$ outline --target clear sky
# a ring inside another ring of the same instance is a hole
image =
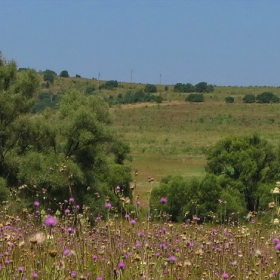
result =
[[[166,84],[185,83],[195,84],[204,81],[210,84],[225,86],[280,86],[280,1],[267,0],[263,1],[253,0],[225,0],[221,1],[213,0],[107,0],[44,0],[24,0],[0,0],[0,50],[6,59],[14,59],[20,67],[28,67],[43,71],[49,69],[59,73],[63,70],[67,70],[70,76],[80,75],[87,78],[97,78],[100,72],[100,80],[116,80],[120,82],[130,82],[132,72],[132,81],[138,83]]]

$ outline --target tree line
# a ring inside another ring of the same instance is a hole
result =
[[[122,142],[111,126],[111,118],[108,105],[104,100],[96,96],[88,96],[76,90],[69,90],[62,95],[56,111],[47,109],[43,113],[31,114],[31,109],[38,97],[39,84],[38,75],[34,70],[28,69],[18,72],[16,63],[12,61],[7,61],[0,52],[0,201],[5,201],[12,196],[15,203],[14,210],[31,207],[35,199],[47,208],[55,209],[61,207],[58,203],[70,197],[74,197],[77,204],[86,206],[97,214],[104,215],[104,202],[108,196],[114,205],[121,207],[120,199],[115,194],[115,187],[120,186],[123,197],[131,197],[131,191],[129,185],[131,178],[131,169],[124,164],[129,158],[129,145]]]

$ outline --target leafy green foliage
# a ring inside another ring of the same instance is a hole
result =
[[[156,93],[157,91],[157,87],[155,85],[151,84],[146,84],[144,90],[145,93]]]
[[[256,135],[238,137],[234,136],[228,137],[220,141],[212,148],[207,153],[207,161],[206,171],[217,176],[223,189],[231,188],[240,192],[243,196],[248,211],[255,211],[259,210],[261,197],[260,190],[265,185],[274,184],[279,175],[280,168],[278,155],[270,144]]]
[[[52,84],[53,83],[56,76],[57,76],[56,72],[47,69],[47,71],[46,69],[43,73],[43,77],[44,81],[48,82]]]
[[[7,189],[7,184],[5,179],[1,177],[0,178],[0,200],[1,202],[6,201],[7,201],[10,195],[10,192],[8,188]]]
[[[189,83],[186,84],[180,83],[175,84],[174,88],[174,92],[179,92],[190,93],[194,92],[205,93],[213,92],[214,91],[214,87],[211,85],[209,85],[205,82],[201,82],[195,85],[195,86]]]
[[[246,94],[242,99],[244,103],[255,103],[256,102],[256,98],[255,95],[251,94]]]
[[[65,77],[65,78],[69,77],[69,74],[67,70],[62,70],[64,71],[61,71],[59,76],[61,77]]]
[[[38,75],[32,70],[17,72],[15,63],[5,61],[1,56],[0,63],[0,183],[0,197],[7,194],[1,190],[7,186],[11,187],[13,193],[21,196],[22,201],[39,200],[50,207],[57,208],[56,201],[62,201],[70,197],[75,197],[76,202],[81,205],[92,198],[100,209],[104,209],[104,200],[97,199],[97,197],[114,197],[111,184],[120,184],[127,196],[130,196],[129,182],[131,181],[130,168],[124,165],[124,161],[128,158],[129,147],[120,141],[110,128],[111,119],[107,103],[95,96],[88,96],[76,90],[70,90],[61,95],[58,111],[46,110],[41,114],[30,115],[30,111],[35,102],[39,103],[56,98],[49,92],[44,92],[37,95],[39,84]]]
[[[105,100],[111,105],[120,104],[131,104],[141,102],[155,102],[160,103],[164,100],[163,99],[160,95],[153,95],[149,93],[145,93],[145,92],[141,90],[134,93],[133,93],[130,91],[126,92],[124,95],[119,93],[117,97],[110,96],[108,99]]]
[[[196,92],[205,93],[213,92],[214,91],[214,87],[211,85],[209,85],[205,82],[201,82],[195,85],[196,91]]]
[[[230,96],[227,96],[225,99],[226,103],[234,103],[234,98]]]
[[[279,102],[279,97],[278,97],[271,92],[264,92],[256,96],[256,102],[261,103],[275,103]]]
[[[59,95],[55,95],[51,92],[41,92],[38,96],[38,97],[35,103],[32,107],[31,109],[31,113],[36,114],[34,113],[39,113],[43,112],[46,108],[50,108],[56,110],[58,109],[59,99],[60,101]]]
[[[170,176],[163,178],[159,186],[153,189],[151,196],[151,208],[153,213],[160,211],[161,214],[166,213],[171,216],[172,221],[181,221],[185,219],[196,217],[200,217],[201,220],[213,221],[213,219],[218,220],[222,222],[234,212],[244,213],[245,208],[240,193],[233,189],[222,189],[218,179],[214,174],[207,174],[203,179],[199,180],[195,178],[188,180],[180,176]],[[167,203],[163,205],[159,202],[161,197],[167,198]]]
[[[85,91],[86,96],[87,95],[91,95],[95,90],[95,87],[93,86],[88,86]]]
[[[195,86],[193,86],[193,85],[189,83],[185,84],[181,83],[176,83],[178,84],[175,84],[174,88],[174,92],[181,92],[188,93],[195,92],[196,90]]]
[[[203,94],[189,94],[186,98],[185,100],[191,102],[204,102],[204,98]]]
[[[109,80],[111,81],[107,81],[99,87],[99,89],[103,89],[112,90],[117,87],[118,87],[118,82],[115,80]]]

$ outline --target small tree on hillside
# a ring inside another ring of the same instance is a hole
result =
[[[157,87],[155,85],[151,84],[146,84],[145,89],[144,87],[144,92],[149,93],[156,93],[157,91]]]
[[[64,70],[62,72],[61,70],[60,77],[69,77],[69,75],[68,71]]]
[[[57,75],[54,71],[50,70],[46,69],[48,70],[46,70],[42,73],[44,73],[43,79],[45,80],[43,81],[46,81],[52,84],[53,83],[55,78]]]

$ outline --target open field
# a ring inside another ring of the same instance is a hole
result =
[[[129,163],[133,169],[139,169],[138,186],[146,185],[148,175],[153,175],[156,184],[165,176],[171,174],[177,174],[187,177],[204,175],[205,157],[204,151],[221,139],[231,134],[240,135],[258,133],[272,143],[278,145],[280,137],[279,131],[280,121],[280,104],[246,104],[241,100],[247,93],[256,95],[268,91],[280,97],[280,87],[238,87],[230,86],[226,87],[214,86],[214,92],[204,94],[205,102],[201,103],[191,103],[184,101],[188,93],[175,93],[173,85],[168,85],[167,91],[164,85],[157,85],[158,93],[165,100],[161,104],[151,103],[142,103],[114,106],[110,109],[113,117],[113,127],[118,131],[118,136],[130,144],[133,161]],[[65,78],[57,77],[48,90],[42,87],[42,91],[51,91],[55,93],[61,93],[73,88],[83,92],[89,87],[95,87],[94,94],[103,98],[125,93],[128,91],[135,92],[145,88],[145,84],[124,83],[120,82],[118,87],[111,90],[98,90],[98,85],[102,85],[105,81],[92,80],[81,78]],[[228,96],[234,97],[234,103],[226,104],[224,99]],[[41,75],[42,86],[44,82]]]
[[[224,102],[210,100],[203,103],[176,102],[168,102],[158,105],[144,104],[128,105],[124,105],[111,109],[114,115],[114,127],[131,146],[133,160],[132,167],[139,169],[139,181],[145,181],[148,175],[152,175],[157,183],[164,176],[171,174],[179,174],[183,176],[200,176],[203,172],[206,161],[204,153],[205,149],[213,145],[223,138],[229,135],[243,135],[253,133],[258,133],[273,144],[278,145],[280,138],[279,125],[280,127],[280,108],[279,104],[246,104],[239,102],[228,104]]]

